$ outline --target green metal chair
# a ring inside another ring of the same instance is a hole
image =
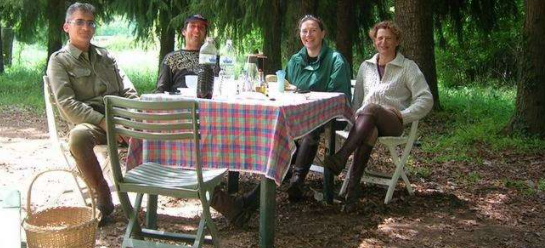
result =
[[[219,239],[217,230],[211,218],[209,202],[212,196],[214,187],[218,185],[226,173],[227,169],[202,170],[201,157],[199,146],[199,119],[197,102],[189,100],[166,102],[153,102],[127,99],[115,96],[108,96],[104,98],[106,109],[106,119],[108,130],[107,137],[114,181],[122,207],[129,221],[122,247],[201,247],[205,241],[213,243],[214,247],[219,247]],[[187,170],[179,168],[171,168],[155,163],[144,163],[122,175],[116,144],[116,135],[140,139],[168,141],[173,140],[189,140],[194,143],[192,150],[193,154],[195,170]],[[200,199],[203,210],[197,232],[192,235],[188,234],[170,233],[141,227],[138,220],[138,214],[140,210],[144,193],[152,197],[160,195],[182,198],[193,198]],[[178,246],[148,240],[144,238],[163,239],[189,242],[194,241],[192,246]],[[128,192],[136,192],[136,200],[133,208],[128,196]],[[205,238],[205,228],[209,231],[211,238]]]

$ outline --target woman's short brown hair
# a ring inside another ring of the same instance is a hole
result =
[[[321,19],[320,18],[313,15],[305,15],[304,17],[300,19],[298,28],[301,29],[302,24],[307,21],[310,20],[311,20],[317,23],[321,31],[325,30],[325,27]]]
[[[379,29],[389,29],[396,37],[398,41],[401,41],[402,35],[402,34],[401,30],[397,24],[393,22],[388,20],[389,21],[383,21],[374,25],[374,26],[369,32],[369,36],[373,41],[376,37],[377,33]]]

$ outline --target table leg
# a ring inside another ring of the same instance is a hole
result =
[[[273,248],[274,246],[275,218],[276,198],[276,186],[274,180],[266,178],[265,176],[262,176],[261,182],[260,203],[260,244],[259,248]]]
[[[235,171],[229,171],[228,173],[227,188],[228,194],[234,194],[238,192],[239,182],[239,172]]]
[[[158,196],[149,194],[148,197],[148,204],[145,221],[147,229],[157,229],[157,210]]]
[[[334,176],[329,169],[324,167],[323,190],[323,200],[327,203],[332,204],[333,202],[334,194],[333,190],[334,186]],[[326,151],[325,156],[330,156],[335,154],[335,120],[331,120],[326,126],[325,134],[326,133],[325,139],[326,141]]]

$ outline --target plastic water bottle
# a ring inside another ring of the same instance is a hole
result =
[[[234,74],[235,66],[235,61],[236,59],[235,54],[235,50],[232,43],[232,40],[228,39],[225,45],[222,49],[220,55],[220,65],[221,69],[220,74],[220,92],[224,93],[231,92],[236,88],[235,73]]]
[[[222,74],[226,79],[230,80],[234,80],[235,76],[234,70],[236,57],[235,59],[235,50],[232,43],[232,40],[227,40],[226,44],[223,48],[220,54],[220,65],[222,73]]]
[[[199,54],[199,59],[200,69],[197,88],[197,97],[202,98],[211,99],[213,94],[214,74],[212,66],[216,64],[217,60],[217,52],[213,38],[209,37],[205,40],[205,44],[201,48]]]

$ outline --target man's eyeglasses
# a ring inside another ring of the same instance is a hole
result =
[[[94,21],[90,21],[81,19],[78,19],[70,21],[68,23],[75,25],[79,27],[84,27],[82,26],[86,25],[91,28],[96,28],[96,23]]]

